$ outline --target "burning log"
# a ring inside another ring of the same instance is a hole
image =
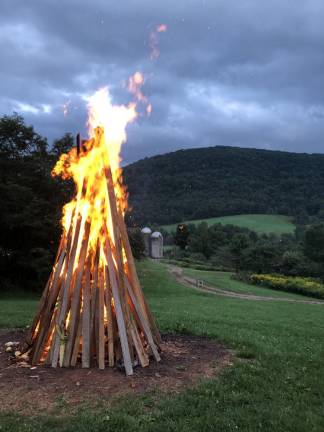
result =
[[[138,280],[123,215],[126,203],[125,191],[121,185],[120,172],[116,156],[110,148],[111,142],[121,144],[125,138],[124,127],[135,115],[134,107],[124,108],[123,121],[117,124],[117,131],[113,130],[110,138],[105,125],[100,121],[93,127],[90,140],[81,140],[79,133],[77,137],[77,147],[71,150],[68,155],[63,155],[54,170],[64,178],[73,177],[76,184],[76,197],[65,206],[63,222],[64,229],[52,271],[44,291],[27,339],[28,351],[33,364],[43,362],[54,367],[66,367],[75,366],[79,361],[85,369],[95,364],[101,369],[119,364],[123,365],[127,375],[132,375],[134,364],[148,365],[151,354],[156,361],[160,361],[160,336],[146,302]]]
[[[76,137],[76,141],[77,153],[78,157],[80,155],[81,147],[81,136],[79,132]]]

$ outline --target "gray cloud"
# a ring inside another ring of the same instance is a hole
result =
[[[146,156],[184,148],[217,145],[236,145],[293,151],[322,152],[322,139],[324,132],[324,53],[322,48],[324,5],[320,0],[267,0],[261,2],[257,0],[187,0],[171,1],[129,0],[118,2],[104,0],[56,2],[52,0],[33,0],[26,2],[15,0],[2,0],[0,7],[0,47],[1,57],[0,80],[0,114],[9,114],[14,110],[22,113],[31,124],[51,142],[66,132],[84,131],[86,108],[82,96],[108,84],[117,103],[126,103],[129,99],[122,85],[129,75],[140,69],[147,77],[144,90],[153,106],[151,118],[141,118],[127,130],[129,138],[123,149],[124,163]],[[155,61],[149,60],[149,34],[160,22],[168,25],[168,31],[160,36],[159,47],[162,55]],[[68,116],[64,117],[62,107],[68,100],[70,109]]]

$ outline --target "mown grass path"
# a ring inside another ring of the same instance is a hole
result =
[[[183,269],[179,267],[171,265],[173,266],[168,266],[169,271],[173,276],[176,280],[184,285],[199,291],[221,296],[236,298],[247,300],[258,301],[282,301],[287,302],[307,304],[314,305],[320,305],[324,306],[324,301],[316,300],[303,300],[291,298],[283,297],[262,296],[253,294],[245,294],[229,290],[221,289],[215,286],[211,286],[204,283],[203,286],[197,286],[197,278],[190,277],[183,274]]]

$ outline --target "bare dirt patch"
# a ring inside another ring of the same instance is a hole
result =
[[[58,409],[63,402],[65,407],[72,409],[84,404],[96,404],[100,401],[111,402],[115,397],[127,394],[134,394],[150,390],[155,390],[167,392],[177,392],[187,386],[193,385],[200,378],[210,378],[216,375],[221,369],[230,364],[233,356],[220,344],[205,338],[181,335],[163,335],[162,360],[159,364],[153,360],[147,368],[137,367],[132,377],[126,377],[123,371],[113,368],[102,370],[96,368],[84,369],[80,367],[72,368],[53,368],[39,365],[35,368],[23,367],[13,359],[5,350],[4,344],[9,341],[24,341],[24,332],[20,330],[10,331],[1,330],[0,335],[0,411],[13,411],[19,414],[35,414]]]

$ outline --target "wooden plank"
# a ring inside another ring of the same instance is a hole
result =
[[[54,310],[61,283],[62,278],[60,278],[60,275],[66,254],[65,248],[63,249],[53,275],[53,279],[51,289],[47,303],[39,324],[39,331],[35,338],[36,342],[33,349],[32,364],[34,364],[38,362],[41,355],[42,349],[46,340],[46,335],[48,331],[52,318],[53,310]]]
[[[146,317],[147,321],[149,322],[156,340],[157,345],[161,344],[162,340],[154,319],[148,306],[145,299],[142,289],[140,285],[132,252],[130,244],[124,219],[121,213],[119,211],[119,225],[125,250],[127,261],[127,265],[129,272],[129,277],[132,282],[132,285],[134,289],[134,293],[141,308],[143,313]]]
[[[64,278],[64,274],[61,274],[63,265],[65,269],[65,265],[68,256],[70,252],[72,239],[72,224],[71,224],[68,232],[65,236],[65,240],[61,244],[62,246],[60,254],[61,254],[56,266],[56,271],[52,285],[50,294],[47,306],[44,314],[51,323],[51,333],[57,319],[58,303],[59,303],[58,298],[60,291],[62,287],[62,282]],[[55,333],[51,340],[50,347],[50,356],[47,356],[47,365],[49,357],[52,357],[53,351],[53,347],[55,339]],[[48,325],[41,322],[40,325],[45,327]],[[72,216],[72,218],[74,214],[74,210]],[[62,297],[60,295],[60,300]]]
[[[63,249],[65,249],[66,239],[65,233],[63,233],[60,242],[56,257],[54,262],[52,271],[46,285],[39,302],[37,310],[34,316],[34,318],[26,338],[26,344],[31,345],[33,340],[35,337],[35,330],[37,326],[41,319],[43,313],[46,308],[48,299],[51,293],[51,288],[55,276],[58,272],[57,270],[58,262],[62,254]]]
[[[90,302],[91,300],[91,295],[90,288],[91,290],[90,281],[90,270],[91,262],[92,260],[90,255],[87,261],[86,265],[85,282],[83,288],[83,301],[82,324],[82,368],[90,368],[90,328],[91,306]]]
[[[80,155],[81,147],[81,138],[80,133],[77,133],[76,140],[77,153],[78,157]]]
[[[107,182],[107,191],[109,202],[110,214],[114,231],[115,248],[114,250],[115,254],[114,256],[117,266],[116,272],[117,286],[119,292],[120,304],[122,311],[123,320],[125,324],[126,334],[128,342],[128,349],[130,357],[130,363],[134,357],[133,346],[131,342],[130,327],[130,315],[126,289],[124,282],[125,269],[124,266],[122,252],[122,245],[119,227],[118,216],[117,202],[115,194],[113,180],[111,170],[109,164],[107,164],[104,169]],[[115,269],[115,264],[111,268]],[[116,295],[113,293],[114,299]],[[107,227],[105,227],[106,231]]]
[[[51,340],[54,330],[55,320],[53,319],[55,315],[54,316],[54,312],[49,326],[46,334],[44,338],[42,349],[40,353],[40,355],[39,360],[42,362],[47,360],[49,352],[51,351]]]
[[[143,347],[142,341],[139,335],[136,325],[133,318],[131,316],[131,323],[130,330],[133,340],[133,341],[136,351],[138,358],[142,367],[146,367],[149,363],[149,359]]]
[[[76,281],[74,286],[74,290],[72,294],[71,305],[71,312],[69,324],[67,329],[67,333],[68,337],[65,349],[63,364],[64,367],[68,367],[70,364],[71,357],[75,339],[78,325],[78,321],[80,317],[81,286],[83,273],[87,254],[89,237],[91,225],[91,222],[87,220],[85,223],[84,233],[81,246],[80,251],[76,273]]]
[[[106,239],[106,243],[105,252],[109,270],[109,279],[114,301],[116,317],[118,328],[119,335],[125,368],[127,375],[133,375],[133,370],[132,363],[130,355],[128,339],[126,329],[121,302],[117,281],[115,268],[108,239]]]
[[[99,355],[98,361],[99,369],[105,369],[105,335],[104,312],[104,275],[103,270],[101,267],[99,270],[99,297],[98,295],[99,300],[98,305],[99,335],[99,344],[98,357]]]
[[[53,283],[55,283],[56,277],[60,274],[62,262],[64,258],[65,253],[65,249],[63,247],[63,238],[66,236],[62,236],[59,249],[59,253],[58,253],[50,276],[48,280],[40,301],[32,324],[26,338],[26,344],[31,345],[33,341],[38,335],[35,331],[38,324],[40,329],[42,326],[40,325],[42,320],[46,314],[47,306],[51,296]]]
[[[80,349],[80,344],[82,328],[82,317],[83,313],[81,311],[80,314],[80,318],[78,321],[78,327],[75,339],[75,341],[72,353],[70,364],[73,368],[76,365],[77,359]]]
[[[91,305],[90,328],[90,333],[91,337],[90,348],[92,358],[95,354],[98,359],[98,352],[97,348],[98,346],[96,337],[98,325],[97,327],[97,313],[96,313],[98,306],[98,276],[99,254],[99,246],[100,248],[99,242],[97,242],[96,253],[92,264],[93,268],[92,276],[91,291]]]
[[[157,346],[155,345],[151,331],[145,316],[143,315],[142,310],[137,302],[137,300],[132,290],[132,288],[128,280],[127,280],[126,284],[128,292],[135,309],[138,316],[143,330],[149,345],[151,347],[153,354],[155,358],[158,363],[161,359],[158,350]]]
[[[65,280],[62,287],[62,296],[60,300],[59,311],[56,327],[62,331],[63,331],[63,327],[68,311],[69,302],[70,298],[71,284],[73,274],[74,262],[75,260],[78,241],[82,218],[80,214],[77,219],[76,227],[75,229],[72,248],[71,247],[71,252],[65,261],[66,263],[64,270]],[[58,360],[60,351],[61,339],[60,335],[57,330],[55,337],[52,363],[52,367],[57,367]]]
[[[112,299],[112,292],[109,280],[109,273],[108,266],[105,266],[105,299],[107,314],[108,326],[107,331],[108,329],[108,351],[109,367],[113,367],[114,365],[114,339],[113,322]]]
[[[51,284],[53,277],[53,270],[48,280],[39,302],[37,310],[34,317],[33,321],[26,337],[26,342],[28,346],[32,345],[33,341],[37,336],[36,332],[35,331],[37,327],[38,323],[39,325],[41,320],[43,310],[46,306],[46,302],[48,298],[49,293]]]
[[[122,253],[122,247],[121,236],[119,228],[119,219],[118,215],[117,202],[115,194],[113,180],[111,170],[109,166],[106,166],[104,171],[107,181],[107,188],[109,203],[110,213],[112,221],[114,232],[115,246],[114,255],[117,265],[118,282],[118,286],[120,291],[122,302],[122,306],[127,326],[129,325],[129,316],[128,305],[127,301],[126,290],[123,279],[125,269],[124,269]]]
[[[53,344],[52,342],[54,338],[55,334],[55,329],[56,315],[56,311],[54,310],[52,319],[49,332],[49,341],[50,339],[49,346],[49,351],[45,361],[46,366],[47,365],[51,365],[52,360],[53,348]]]
[[[94,351],[96,359],[97,366],[99,366],[99,306],[98,308],[99,300],[99,283],[96,289],[97,292],[96,297],[97,304],[96,306],[94,318]]]
[[[37,364],[41,356],[43,348],[45,344],[46,336],[48,332],[49,324],[50,326],[52,316],[49,311],[48,315],[44,315],[39,323],[39,328],[38,333],[35,337],[35,339],[33,347],[30,354],[32,358],[31,364]]]

